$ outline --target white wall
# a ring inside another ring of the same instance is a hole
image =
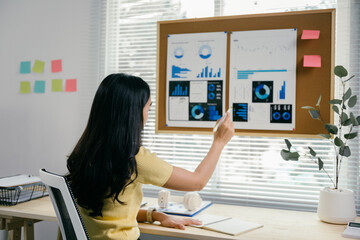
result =
[[[38,169],[45,168],[50,171],[61,173],[66,173],[66,157],[70,152],[84,129],[88,116],[91,104],[99,79],[99,53],[100,1],[94,0],[64,0],[60,1],[50,0],[0,0],[0,147],[0,177],[21,173],[38,175]],[[77,78],[78,82],[78,91],[72,93],[60,92],[51,92],[51,79]],[[56,239],[56,223],[43,222],[35,224],[35,239]],[[19,74],[20,61],[29,61],[33,64],[35,59],[45,61],[45,73]],[[46,90],[44,94],[33,93],[33,88],[30,94],[19,94],[20,81],[30,81],[32,89],[35,80],[46,80]],[[53,59],[62,59],[63,69],[61,73],[51,73],[50,68]]]
[[[100,43],[100,26],[101,12],[99,0],[64,0],[60,1],[50,0],[0,0],[0,148],[0,177],[21,173],[38,175],[38,170],[42,168],[62,174],[66,172],[66,157],[70,152],[83,131],[86,124],[93,97],[97,87],[103,76],[100,77],[99,55]],[[51,92],[51,79],[58,78],[78,78],[78,91],[74,93],[63,92],[59,93]],[[57,231],[57,222],[37,222],[35,226],[35,240],[42,240],[56,239]],[[19,94],[20,81],[29,81],[33,84],[34,80],[46,80],[46,90],[44,94]],[[33,73],[29,74],[19,74],[20,61],[33,61],[36,59],[46,61],[44,74]],[[50,62],[55,59],[62,59],[64,70],[60,73],[50,73]],[[140,237],[145,240],[160,239],[180,239],[145,234]],[[0,230],[0,240],[6,239],[5,232]]]

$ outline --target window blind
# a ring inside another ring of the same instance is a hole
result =
[[[336,43],[336,62],[347,67],[350,76],[355,75],[355,78],[349,82],[348,87],[351,87],[352,93],[357,95],[359,106],[360,80],[360,17],[360,0],[338,0],[337,5],[337,16],[336,20],[337,24]],[[359,156],[360,138],[358,137],[349,143],[352,152],[350,157],[344,162],[341,172],[340,184],[354,191],[355,195],[355,202],[358,214],[360,210],[360,197],[359,176],[360,172],[359,165]],[[360,107],[358,106],[352,109],[352,111],[356,117],[360,115]],[[339,95],[342,89],[338,87],[336,93]]]
[[[228,0],[200,1],[178,0],[155,0],[151,1],[137,0],[109,0],[102,3],[106,5],[106,37],[104,50],[105,54],[105,75],[115,72],[123,72],[139,76],[149,83],[152,94],[153,108],[149,115],[149,119],[143,134],[143,144],[160,157],[172,164],[193,171],[207,153],[212,142],[212,135],[162,134],[155,134],[156,74],[157,21],[199,17],[204,17],[290,11],[325,8],[338,8],[338,26],[342,20],[345,27],[338,27],[337,36],[342,34],[350,37],[343,42],[350,42],[344,52],[342,44],[337,44],[336,52],[343,52],[344,58],[349,57],[348,63],[357,62],[350,67],[354,75],[359,69],[359,34],[350,33],[349,21],[356,26],[359,32],[359,20],[354,16],[360,16],[351,6],[358,6],[359,1],[351,1],[339,0],[339,5],[335,0],[313,1],[308,0],[298,1],[246,1]],[[283,138],[265,137],[253,137],[235,136],[228,144],[222,154],[215,172],[207,185],[200,193],[204,199],[223,203],[313,211],[316,210],[320,189],[332,184],[327,175],[322,171],[318,171],[317,164],[303,159],[298,162],[285,162],[280,155],[281,149],[286,147]],[[334,170],[332,147],[328,142],[322,139],[314,139],[292,138],[291,141],[299,150],[310,144],[323,160],[325,168],[329,175],[333,176]],[[359,171],[359,156],[358,152],[359,144],[358,140],[352,145],[353,157],[343,168],[346,175],[342,187],[356,190],[358,200],[359,191],[357,188]],[[148,196],[156,196],[159,188],[152,186],[144,186],[144,194]],[[353,56],[349,53],[357,51],[357,55]],[[359,86],[354,87],[354,91],[359,91]],[[184,195],[180,191],[172,194]]]

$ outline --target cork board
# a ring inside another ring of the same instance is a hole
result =
[[[333,75],[334,61],[335,23],[335,9],[327,9],[323,10],[317,10],[279,13],[246,15],[195,19],[190,19],[158,22],[157,82],[156,123],[156,133],[212,134],[212,128],[184,127],[172,127],[166,126],[166,99],[167,43],[169,34],[199,33],[212,32],[219,32],[223,31],[229,34],[234,31],[282,29],[297,28],[296,81],[296,90],[295,129],[290,131],[276,130],[267,130],[235,129],[236,135],[275,136],[313,137],[320,133],[326,133],[321,122],[313,120],[308,113],[307,110],[301,109],[302,106],[315,105],[320,95],[322,96],[321,114],[325,122],[333,123],[333,113],[327,102],[333,98],[334,90],[334,73]],[[303,59],[304,55],[321,55],[321,67],[303,67]],[[227,41],[227,60],[225,86],[226,84],[226,96],[229,96],[229,78],[230,38],[228,34]],[[320,34],[319,38],[315,40],[300,40],[303,30],[319,30]],[[230,106],[227,98],[225,101],[226,110]]]

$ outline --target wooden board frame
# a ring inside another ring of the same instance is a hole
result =
[[[321,106],[321,114],[324,121],[328,123],[334,123],[334,115],[328,101],[334,97],[334,75],[333,71],[335,59],[335,9],[325,9],[323,10],[314,10],[279,13],[245,15],[221,17],[190,19],[167,21],[162,21],[158,22],[157,51],[157,82],[156,105],[156,133],[208,134],[212,134],[212,128],[172,127],[166,126],[166,77],[167,55],[167,44],[168,34],[198,33],[207,32],[215,32],[226,31],[228,35],[227,41],[226,74],[225,84],[226,88],[226,95],[225,108],[228,109],[229,101],[229,73],[230,51],[230,32],[235,31],[259,30],[276,29],[297,28],[297,32],[296,83],[296,114],[295,125],[296,129],[292,131],[235,129],[236,135],[281,137],[285,136],[296,137],[317,137],[317,133],[326,133],[321,122],[311,118],[307,111],[301,108],[302,106],[315,105],[320,95],[322,96]],[[321,68],[315,68],[303,67],[303,55],[320,55],[322,63]],[[301,40],[301,35],[303,30],[320,30],[320,35],[319,39],[313,40]]]

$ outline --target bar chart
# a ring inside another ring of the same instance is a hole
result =
[[[209,68],[207,65],[204,69],[203,67],[201,73],[200,72],[197,76],[197,78],[220,78],[221,76],[221,68],[217,69],[219,70],[213,71],[213,68]]]

